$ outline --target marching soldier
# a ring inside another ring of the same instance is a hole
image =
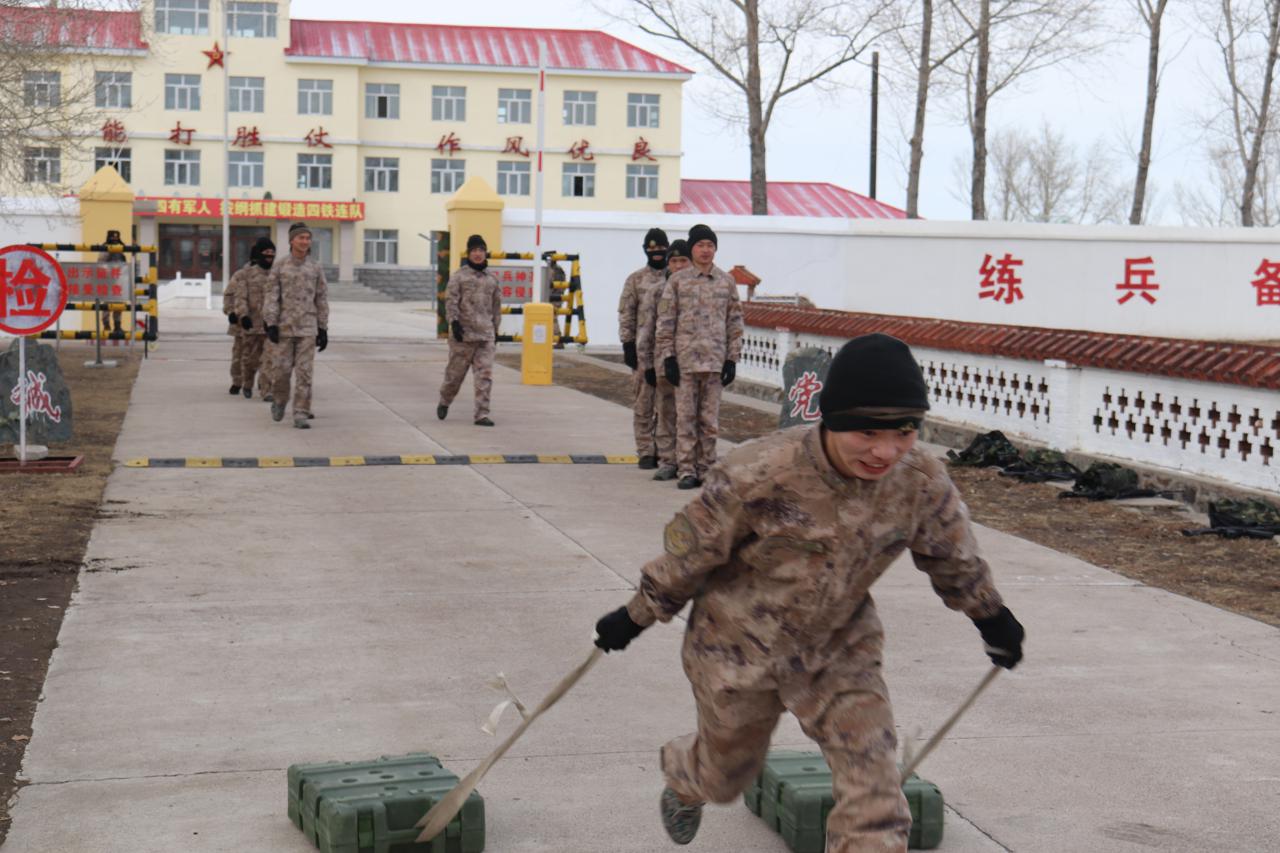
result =
[[[656,290],[641,308],[636,341],[639,365],[643,368],[644,381],[654,394],[655,440],[659,466],[653,477],[657,482],[675,479],[677,475],[676,448],[676,416],[675,389],[659,371],[662,359],[656,356],[655,343],[655,331],[660,293]],[[667,253],[666,272],[667,279],[691,265],[687,242],[681,239],[673,241]]]
[[[787,709],[820,746],[834,777],[835,804],[827,820],[826,853],[906,853],[911,819],[900,785],[892,711],[882,673],[883,630],[868,589],[905,549],[945,603],[973,620],[993,662],[1010,669],[1022,659],[1023,628],[1004,604],[976,544],[966,508],[941,462],[915,448],[917,430],[928,407],[928,388],[908,346],[895,338],[875,333],[849,341],[833,360],[820,401],[822,424],[781,431],[738,448],[708,473],[704,491],[665,527],[665,554],[644,566],[640,587],[629,603],[598,621],[596,645],[608,652],[621,650],[654,621],[668,622],[692,599],[682,656],[697,707],[697,731],[665,744],[660,759],[666,786],[660,798],[663,826],[676,844],[688,844],[696,834],[705,802],[727,803],[738,796],[760,772],[778,716]]]
[[[665,267],[669,240],[663,229],[653,228],[647,232],[642,246],[647,258],[646,265],[629,275],[625,281],[618,308],[619,336],[623,347],[624,361],[632,371],[633,397],[633,423],[639,468],[649,470],[659,467],[655,439],[655,396],[654,387],[645,382],[637,351],[638,328],[642,323],[641,317],[647,316],[650,304],[656,301],[666,283]]]
[[[240,338],[242,343],[240,385],[245,399],[251,398],[255,378],[261,363],[265,338],[265,328],[262,324],[264,299],[268,283],[269,273],[275,260],[275,245],[269,238],[261,237],[251,249],[250,262],[232,276],[230,287],[235,288],[235,313],[238,317],[241,329]]]
[[[289,229],[290,254],[270,271],[263,310],[268,338],[277,345],[271,408],[273,421],[282,421],[289,398],[291,375],[296,372],[296,384],[293,400],[293,426],[300,429],[310,429],[312,385],[315,354],[328,346],[327,328],[329,311],[326,280],[321,266],[309,256],[312,234],[304,222],[296,222]]]
[[[238,314],[236,310],[237,290],[244,285],[233,274],[223,294],[222,310],[228,321],[226,334],[233,337],[232,355],[230,369],[232,383],[228,392],[233,396],[241,392],[241,375],[243,371],[243,362],[244,342]]]
[[[700,487],[704,473],[715,462],[719,408],[722,389],[733,381],[742,346],[743,315],[733,278],[713,264],[719,241],[710,227],[699,223],[690,230],[687,241],[693,265],[670,278],[659,302],[655,337],[657,350],[663,361],[663,374],[675,388],[677,415],[677,460],[680,490]]]
[[[449,358],[437,408],[437,418],[444,420],[469,368],[473,372],[474,394],[474,424],[491,428],[494,424],[489,415],[496,338],[501,320],[501,301],[499,284],[496,276],[487,270],[487,244],[478,233],[469,237],[466,245],[467,255],[462,266],[451,275],[447,285],[446,316],[450,323]]]

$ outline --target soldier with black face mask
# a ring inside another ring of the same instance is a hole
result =
[[[254,380],[261,366],[266,334],[263,318],[263,304],[268,282],[268,275],[275,260],[275,245],[269,238],[262,237],[252,246],[249,263],[232,276],[231,283],[234,287],[234,312],[241,328],[241,369],[239,381],[243,395],[246,399],[251,398]]]
[[[655,388],[644,381],[644,367],[640,366],[637,347],[637,335],[644,318],[649,314],[652,302],[656,301],[666,283],[666,256],[669,245],[668,237],[662,229],[652,228],[647,232],[642,247],[647,257],[647,264],[629,275],[625,282],[619,304],[619,336],[623,346],[625,364],[632,370],[634,427],[639,467],[646,470],[658,468],[656,437]]]

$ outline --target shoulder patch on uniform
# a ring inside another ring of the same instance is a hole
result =
[[[664,547],[669,554],[682,559],[692,553],[697,544],[697,535],[692,524],[684,514],[680,512],[666,527],[664,533]]]

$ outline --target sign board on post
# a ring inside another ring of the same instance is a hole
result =
[[[784,394],[780,416],[780,429],[803,424],[817,423],[821,418],[819,404],[820,396],[832,358],[827,351],[813,347],[805,347],[792,352],[787,356],[783,369],[783,386]]]
[[[29,452],[26,441],[28,406],[33,388],[27,374],[25,339],[54,325],[65,308],[68,294],[67,280],[61,267],[54,258],[39,248],[21,245],[12,245],[0,249],[0,330],[18,337],[19,366],[16,385],[7,396],[17,393],[19,406],[19,426],[18,457],[20,464],[43,456],[47,451],[43,448]]]
[[[500,296],[502,304],[523,304],[537,299],[538,282],[533,261],[526,264],[508,264],[504,262],[500,264],[491,264],[489,269],[498,279]]]

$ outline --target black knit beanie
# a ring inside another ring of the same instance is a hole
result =
[[[654,227],[648,230],[646,234],[641,248],[648,254],[650,245],[655,244],[665,249],[669,246],[669,238],[663,229]]]
[[[718,249],[718,239],[714,231],[708,226],[704,224],[697,224],[690,229],[688,235],[687,242],[690,249],[702,240],[710,240]]]
[[[289,229],[288,233],[288,237],[290,241],[297,235],[304,232],[309,235],[312,234],[311,229],[303,222],[298,221],[292,224]]]
[[[474,248],[481,248],[487,250],[487,245],[483,237],[478,234],[473,234],[468,239],[466,245],[466,252],[469,254]]]
[[[855,338],[846,343],[835,356],[828,370],[826,381],[820,396],[820,409],[824,428],[835,431],[918,428],[929,408],[928,389],[921,371],[907,344],[889,335],[874,333]]]
[[[263,253],[268,250],[275,251],[275,245],[272,240],[266,237],[261,237],[255,243],[251,249],[250,256],[250,261],[266,268],[271,266],[263,263],[264,260]]]
[[[667,258],[668,265],[672,258],[677,257],[687,258],[691,260],[689,245],[686,240],[681,239],[677,239],[671,243],[667,253]]]

